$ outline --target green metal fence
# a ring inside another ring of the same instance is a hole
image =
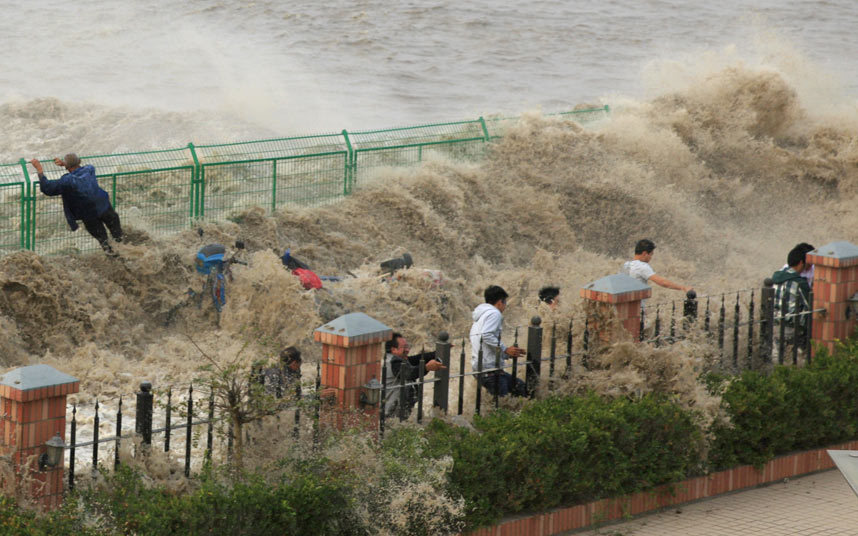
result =
[[[195,150],[199,163],[199,176],[195,212],[197,216],[209,220],[221,219],[251,206],[262,206],[272,211],[285,204],[318,204],[347,194],[349,153],[343,134],[318,135],[227,144],[195,146]]]
[[[610,113],[610,109],[609,105],[605,105],[597,108],[585,108],[564,112],[545,114],[548,116],[561,117],[571,119],[582,124],[588,124],[606,118]],[[487,139],[492,140],[500,138],[504,136],[507,130],[518,122],[520,117],[491,116],[484,119],[487,129]]]
[[[222,144],[196,145],[164,150],[82,157],[83,163],[94,165],[101,187],[105,189],[124,223],[154,235],[167,235],[189,228],[195,221],[227,219],[252,206],[260,206],[272,212],[283,205],[316,205],[333,201],[351,193],[355,185],[362,185],[376,179],[384,169],[418,164],[428,158],[438,156],[457,161],[474,161],[484,157],[489,142],[502,136],[518,118],[481,118],[474,120],[378,130],[357,131]],[[0,255],[25,248],[43,254],[70,253],[98,249],[98,245],[85,231],[71,232],[64,217],[60,198],[41,195],[35,175],[22,160],[14,164],[0,164]],[[584,123],[607,116],[610,108],[604,107],[556,114]],[[49,179],[59,178],[64,170],[45,159],[45,171]]]
[[[29,207],[27,200],[28,195],[27,184],[21,163],[0,165],[0,255],[20,249],[27,248],[30,238],[26,235],[28,228],[26,224],[29,219],[26,213]]]
[[[381,168],[408,166],[416,164],[433,155],[443,156],[456,161],[475,160],[483,157],[488,136],[484,120],[480,120],[445,123],[392,129],[350,132],[344,132],[352,147],[351,172],[351,185],[364,184],[373,178]]]

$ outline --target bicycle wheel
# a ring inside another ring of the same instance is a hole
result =
[[[223,274],[217,274],[217,278],[213,281],[212,290],[212,299],[216,310],[219,314],[225,304],[225,279]]]

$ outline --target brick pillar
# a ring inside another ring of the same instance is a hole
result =
[[[44,471],[39,471],[39,457],[47,451],[45,443],[57,434],[65,441],[67,395],[79,392],[79,380],[47,365],[34,365],[15,369],[0,377],[0,453],[11,458],[16,476],[16,485],[22,494],[49,510],[57,508],[62,503],[64,466],[64,455],[56,467],[46,467]]]
[[[360,397],[364,390],[363,386],[373,378],[381,382],[381,365],[384,354],[384,343],[392,337],[392,329],[363,313],[358,312],[344,315],[316,329],[314,333],[314,339],[322,344],[322,355],[321,378],[322,389],[333,389],[336,396],[322,402],[320,419],[323,424],[335,427],[340,430],[356,426],[376,430],[378,422],[378,406],[366,406],[361,408]]]
[[[813,309],[825,308],[826,312],[813,314],[812,339],[832,351],[836,340],[843,340],[854,334],[858,312],[858,246],[846,241],[838,241],[826,245],[807,254],[807,262],[815,265],[813,287]]]
[[[638,280],[625,274],[615,274],[602,278],[587,285],[580,290],[581,297],[585,299],[588,322],[591,333],[591,343],[610,344],[629,337],[634,341],[638,341],[640,333],[640,320],[641,300],[651,297],[651,288]]]

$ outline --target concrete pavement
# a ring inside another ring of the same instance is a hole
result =
[[[858,536],[858,499],[840,472],[835,469],[762,487],[672,508],[660,513],[650,514],[629,521],[604,526],[596,530],[580,531],[573,533],[579,535],[598,536],[775,536],[796,535],[819,536]]]

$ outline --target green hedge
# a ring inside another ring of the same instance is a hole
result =
[[[4,536],[101,536],[101,532],[87,526],[83,521],[75,497],[67,498],[62,508],[58,511],[45,515],[38,515],[32,511],[19,507],[14,499],[0,494],[0,533]]]
[[[80,499],[86,510],[101,520],[100,529],[103,534],[167,535],[172,534],[201,535],[274,535],[295,534],[323,536],[329,534],[364,534],[353,517],[350,505],[348,483],[332,474],[323,474],[311,467],[287,479],[283,478],[267,481],[258,474],[232,479],[226,479],[210,473],[202,476],[199,488],[190,493],[178,494],[167,491],[164,487],[147,485],[138,473],[126,467],[120,467],[103,488],[82,492]]]
[[[436,420],[427,429],[429,455],[452,454],[455,462],[448,478],[453,491],[464,496],[468,507],[467,520],[470,527],[490,523],[502,516],[526,510],[541,510],[563,504],[575,503],[648,489],[657,485],[682,479],[698,467],[700,433],[693,416],[663,396],[649,395],[637,400],[607,400],[592,395],[578,398],[552,398],[532,403],[517,414],[506,411],[499,411],[475,420],[475,433]]]
[[[832,356],[823,350],[807,367],[799,368],[789,366],[775,367],[771,374],[746,372],[735,380],[719,386],[717,382],[710,388],[721,390],[722,406],[730,421],[716,421],[711,430],[712,439],[709,464],[714,471],[739,465],[750,464],[761,466],[774,457],[795,451],[813,449],[856,438],[856,425],[858,421],[858,342],[852,341],[839,346]]]

